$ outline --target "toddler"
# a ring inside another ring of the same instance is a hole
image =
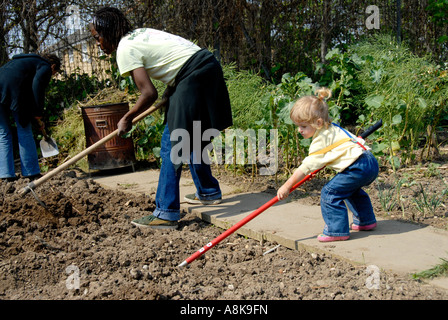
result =
[[[309,149],[309,154],[288,180],[279,188],[277,195],[279,200],[286,199],[292,187],[310,173],[325,166],[333,169],[338,173],[323,188],[321,192],[321,210],[325,225],[323,233],[317,237],[320,242],[340,241],[349,239],[349,224],[347,206],[353,214],[352,230],[371,230],[376,227],[376,220],[370,199],[367,193],[361,188],[370,184],[377,178],[379,170],[378,162],[364,141],[337,125],[331,122],[326,101],[331,97],[331,91],[326,88],[322,88],[317,91],[317,96],[306,96],[299,99],[291,109],[290,117],[297,126],[299,132],[305,139],[313,138]]]

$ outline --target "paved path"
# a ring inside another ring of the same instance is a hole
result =
[[[293,249],[304,249],[316,252],[323,252],[364,265],[375,265],[384,270],[388,270],[396,273],[409,274],[429,269],[441,262],[440,258],[448,259],[448,231],[401,222],[379,219],[377,228],[373,231],[361,232],[352,232],[350,240],[341,242],[321,243],[316,240],[316,236],[322,232],[323,222],[319,206],[305,206],[293,201],[287,202],[281,201],[272,206],[242,227],[236,232],[242,235],[259,240],[263,239],[273,241],[283,246]],[[274,196],[264,193],[238,193],[239,186],[221,185],[223,196],[223,203],[214,206],[192,205],[181,203],[182,209],[194,213],[201,218],[222,228],[227,229],[269,201]],[[159,170],[148,170],[135,172],[115,174],[110,176],[96,175],[92,178],[105,187],[131,192],[138,192],[154,196],[157,188]],[[186,177],[181,177],[181,200],[187,193],[194,193],[195,189],[192,179]],[[448,290],[448,277],[431,281],[432,283]]]

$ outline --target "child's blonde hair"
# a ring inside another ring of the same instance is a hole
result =
[[[326,100],[332,97],[331,91],[327,88],[321,88],[316,91],[317,96],[305,96],[296,101],[292,108],[290,112],[290,118],[294,123],[305,122],[309,123],[312,126],[319,129],[324,126],[326,129],[331,122],[329,115],[329,109]],[[317,122],[320,118],[322,120],[322,124],[320,127]]]

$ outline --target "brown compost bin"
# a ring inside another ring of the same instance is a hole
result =
[[[118,103],[114,104],[110,104],[82,107],[82,114],[84,125],[86,140],[86,149],[92,145],[117,129],[117,125],[120,119],[129,111],[129,107],[128,103]],[[117,136],[97,148],[92,152],[88,156],[89,169],[98,170],[105,170],[131,166],[134,171],[135,156],[133,142],[132,138],[122,138]]]

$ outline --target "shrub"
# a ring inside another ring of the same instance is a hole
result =
[[[400,166],[403,160],[409,163],[417,158],[413,151],[420,147],[427,148],[427,156],[430,148],[436,149],[438,145],[434,141],[436,130],[441,121],[446,115],[446,101],[448,97],[448,80],[447,71],[432,62],[429,57],[418,57],[411,53],[407,46],[397,44],[391,37],[379,36],[368,41],[362,42],[355,46],[351,47],[351,55],[357,55],[360,67],[358,77],[366,91],[364,98],[365,108],[359,122],[367,121],[375,122],[378,118],[382,118],[384,123],[380,140],[375,146],[374,151],[378,153],[387,153],[390,157],[391,163],[395,169]],[[405,149],[400,158],[397,153],[399,149]]]

